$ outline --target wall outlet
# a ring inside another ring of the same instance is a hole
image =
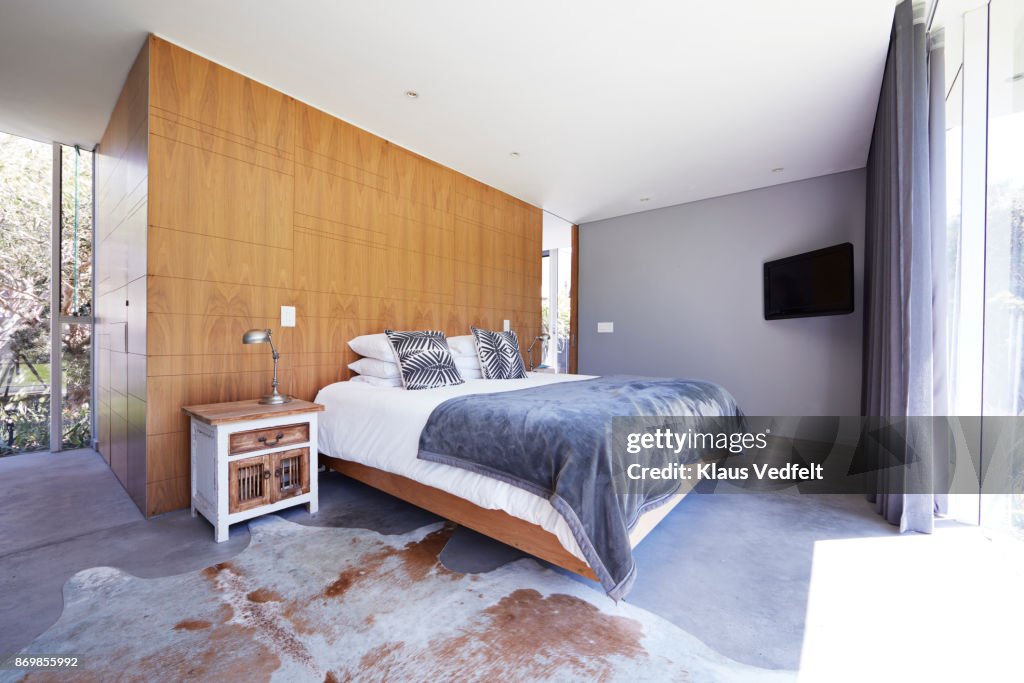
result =
[[[296,327],[296,308],[293,306],[281,306],[281,327]]]
[[[504,320],[503,323],[503,331],[507,332],[511,330],[510,320]]]
[[[597,333],[614,333],[614,322],[597,322]]]

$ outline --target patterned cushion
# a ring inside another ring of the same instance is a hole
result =
[[[497,332],[470,327],[476,339],[477,349],[484,379],[523,379],[527,377],[526,370],[519,349],[519,343],[515,331]]]
[[[384,330],[400,366],[402,382],[406,390],[417,390],[463,384],[464,380],[456,367],[444,334],[439,331],[402,331]]]

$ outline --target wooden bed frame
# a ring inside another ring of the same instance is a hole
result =
[[[587,563],[574,556],[565,549],[555,535],[539,526],[510,515],[504,511],[483,508],[457,496],[399,475],[354,462],[321,454],[319,460],[326,467],[440,516],[581,576],[596,581],[597,577]],[[645,514],[630,534],[631,545],[635,547],[675,506],[686,494],[679,494],[677,499]]]

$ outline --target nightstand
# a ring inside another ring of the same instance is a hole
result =
[[[262,405],[256,400],[189,406],[182,409],[191,419],[191,511],[193,518],[198,512],[214,525],[216,542],[227,541],[229,525],[292,506],[305,504],[310,514],[316,514],[318,507],[316,467],[317,463],[317,414],[325,409],[322,405],[299,400],[279,405]]]

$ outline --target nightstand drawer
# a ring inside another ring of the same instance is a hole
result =
[[[309,423],[301,423],[261,429],[244,431],[234,433],[229,436],[229,455],[235,455],[285,445],[305,443],[309,441]]]

